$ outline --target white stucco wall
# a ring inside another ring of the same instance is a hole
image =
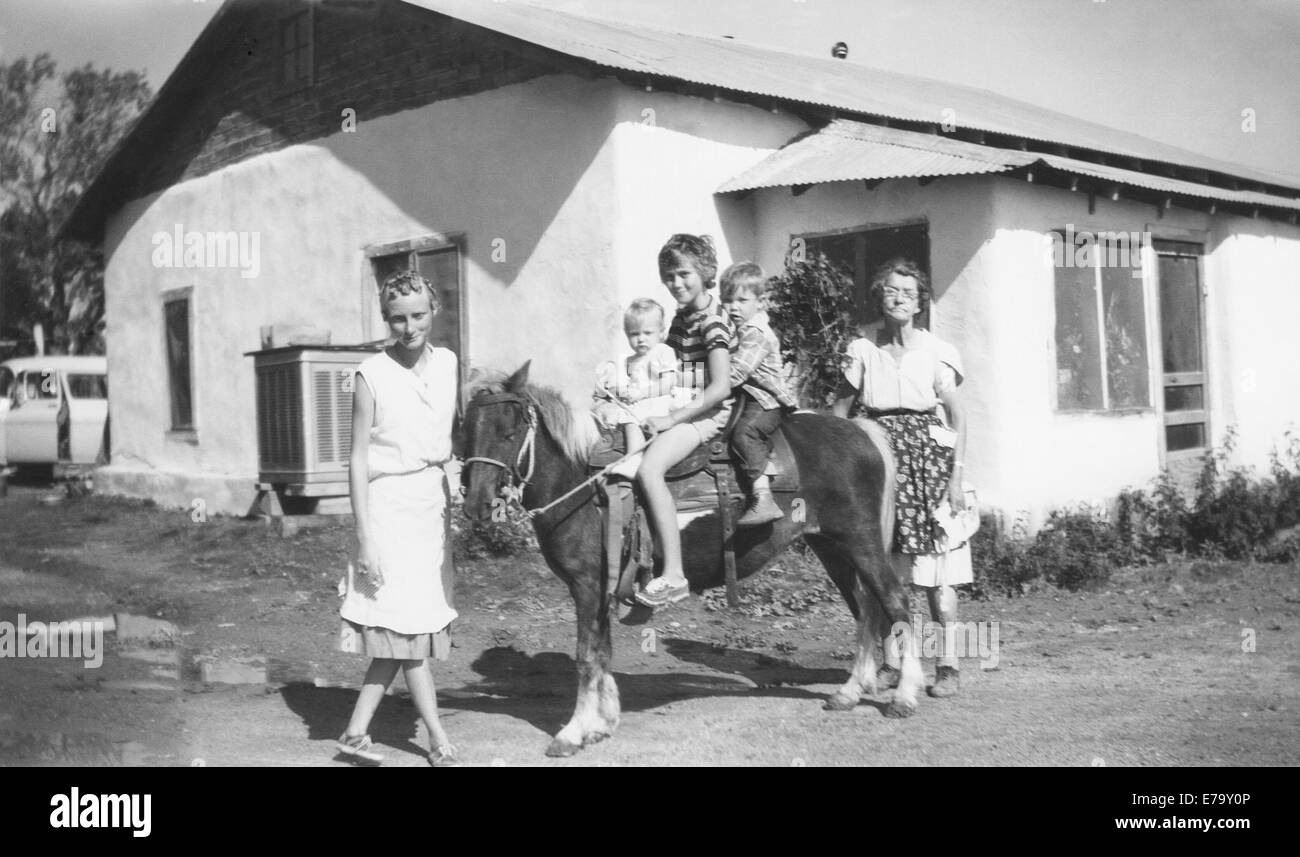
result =
[[[581,400],[589,393],[592,367],[625,351],[621,317],[629,300],[647,295],[674,309],[655,269],[657,250],[671,232],[711,233],[718,242],[720,265],[749,257],[778,272],[793,235],[926,221],[935,289],[931,327],[961,351],[967,367],[968,473],[986,504],[1038,524],[1052,507],[1110,499],[1124,485],[1143,485],[1160,470],[1158,410],[1124,414],[1058,414],[1053,383],[1053,271],[1042,246],[1045,231],[1072,223],[1077,229],[1143,231],[1176,238],[1197,229],[1205,236],[1211,416],[1215,442],[1230,423],[1242,434],[1237,462],[1261,466],[1288,423],[1300,422],[1300,396],[1291,376],[1300,359],[1300,339],[1288,329],[1300,312],[1300,230],[1283,225],[1172,209],[1159,219],[1152,206],[1101,199],[1090,216],[1085,195],[994,177],[948,177],[922,188],[912,180],[887,182],[870,192],[858,181],[816,186],[797,198],[786,188],[759,191],[745,200],[715,197],[715,188],[806,128],[790,114],[564,76],[554,76],[359,123],[357,131],[259,156],[127,205],[108,222],[106,290],[114,459],[98,481],[105,489],[183,506],[202,498],[211,512],[243,512],[251,501],[257,468],[252,359],[263,324],[307,324],[329,329],[336,345],[382,336],[364,246],[440,233],[464,235],[468,363],[507,371],[532,358],[534,378]],[[170,435],[162,325],[162,294],[183,286],[193,288],[196,441]],[[152,265],[155,232],[171,232],[178,223],[186,230],[259,233],[259,276],[244,279],[237,268],[159,268]],[[1152,356],[1151,390],[1157,399],[1155,293],[1147,276],[1148,345]]]
[[[1214,399],[1218,418],[1215,441],[1219,442],[1228,425],[1236,426],[1239,444],[1231,462],[1267,473],[1270,451],[1283,444],[1287,428],[1300,432],[1300,380],[1296,379],[1300,361],[1300,338],[1296,331],[1296,320],[1300,318],[1300,229],[1284,224],[1238,217],[1217,220],[1211,235],[1215,250],[1206,261],[1207,312],[1214,363]]]
[[[676,307],[673,299],[658,278],[657,255],[665,240],[674,233],[709,234],[716,240],[720,272],[733,261],[749,258],[754,252],[753,206],[714,194],[715,189],[789,141],[808,126],[795,117],[730,102],[624,88],[619,90],[616,106],[618,122],[611,139],[615,154],[616,220],[606,225],[614,240],[613,263],[618,304],[607,328],[622,331],[622,310],[633,298],[650,297],[660,301],[670,318]],[[614,358],[627,352],[627,343],[620,333],[611,343]]]
[[[1014,405],[1017,397],[1003,386],[1004,364],[1020,346],[1007,333],[1009,317],[991,309],[1005,300],[999,293],[1010,290],[1006,277],[996,274],[1007,262],[995,259],[992,179],[987,177],[952,177],[921,187],[913,180],[885,182],[869,192],[862,182],[844,182],[815,186],[796,198],[787,187],[760,191],[751,196],[755,212],[757,259],[769,272],[781,271],[792,237],[864,227],[882,227],[921,220],[927,222],[934,297],[931,304],[931,328],[935,334],[957,347],[965,363],[966,379],[961,388],[968,418],[967,476],[979,487],[983,501],[1001,505],[1016,492],[1002,464],[1014,448],[996,428],[1001,424],[1001,409]]]
[[[607,286],[615,280],[609,223],[614,220],[613,167],[607,140],[613,124],[613,82],[550,77],[368,121],[361,115],[356,130],[244,161],[128,205],[108,223],[106,291],[110,373],[112,377],[113,463],[100,481],[109,491],[148,496],[173,506],[204,498],[209,511],[244,512],[251,501],[257,468],[252,359],[242,355],[260,347],[259,327],[274,323],[310,324],[331,331],[334,345],[385,335],[372,304],[373,283],[363,246],[436,233],[464,233],[469,364],[509,370],[531,357],[535,378],[572,378],[574,366],[592,367],[607,349],[598,334],[618,302]],[[197,443],[170,436],[162,323],[162,293],[192,285],[192,309],[197,321],[192,350]],[[181,222],[187,230],[260,232],[259,277],[243,279],[236,270],[154,268],[152,236]]]
[[[183,506],[201,498],[210,512],[243,513],[252,499],[257,470],[252,358],[263,324],[309,324],[332,331],[332,344],[349,344],[385,335],[375,309],[366,245],[440,233],[465,235],[467,354],[471,366],[509,371],[531,358],[532,378],[580,399],[589,395],[595,365],[625,352],[622,310],[633,297],[654,296],[671,312],[673,302],[658,280],[655,256],[665,237],[676,231],[709,232],[719,239],[722,262],[731,261],[730,242],[752,242],[749,208],[716,203],[713,189],[782,144],[804,126],[788,116],[723,102],[629,89],[611,81],[554,76],[368,121],[360,115],[357,130],[247,160],[127,205],[107,224],[107,308],[110,372],[112,376],[113,463],[98,480],[103,489]],[[192,309],[197,321],[192,349],[197,442],[170,434],[162,326],[162,294],[192,286]],[[185,230],[258,232],[261,268],[256,278],[242,278],[237,269],[154,268],[152,236],[180,224]]]
[[[1290,330],[1300,304],[1300,238],[1295,227],[1172,208],[1159,218],[1154,206],[1099,198],[1090,216],[1086,195],[992,176],[943,178],[924,188],[909,180],[888,182],[869,192],[859,181],[817,186],[798,198],[785,189],[764,190],[753,197],[759,262],[778,271],[792,236],[924,220],[928,223],[935,298],[930,315],[933,331],[959,349],[969,370],[962,389],[968,413],[967,472],[985,504],[1036,528],[1054,508],[1109,502],[1125,486],[1144,487],[1161,471],[1161,399],[1155,259],[1148,251],[1143,260],[1152,407],[1127,413],[1065,413],[1056,409],[1054,342],[1054,271],[1043,240],[1047,231],[1072,224],[1078,230],[1150,231],[1155,238],[1185,239],[1199,233],[1205,242],[1211,427],[1215,444],[1228,424],[1236,425],[1241,439],[1234,463],[1265,468],[1269,452],[1288,424],[1300,424],[1300,385],[1286,375],[1300,361],[1300,340]]]

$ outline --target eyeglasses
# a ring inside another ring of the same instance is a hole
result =
[[[885,297],[902,297],[910,300],[914,300],[918,298],[918,292],[912,291],[899,290],[891,287],[886,287],[882,290]]]

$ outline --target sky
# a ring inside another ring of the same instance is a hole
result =
[[[672,30],[733,37],[794,52],[827,56],[836,40],[848,43],[850,62],[987,89],[1232,162],[1300,177],[1300,4],[1292,0],[748,0],[533,0],[537,4],[591,16],[633,21]],[[47,50],[64,69],[88,62],[104,67],[145,71],[156,91],[221,3],[217,0],[0,0],[0,62]],[[1243,111],[1252,111],[1255,131],[1243,130]]]

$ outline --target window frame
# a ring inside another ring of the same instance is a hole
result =
[[[1157,376],[1152,294],[1154,257],[1151,242],[1154,237],[1146,227],[1139,233],[1142,237],[1140,248],[1141,291],[1143,316],[1141,328],[1145,341],[1147,404],[1108,407],[1111,395],[1106,349],[1105,308],[1101,265],[1090,266],[1094,271],[1093,293],[1095,298],[1099,362],[1101,370],[1103,407],[1099,408],[1061,407],[1059,350],[1056,332],[1058,312],[1056,293],[1058,268],[1053,261],[1052,242],[1058,233],[1064,241],[1066,226],[1050,227],[1044,234],[1048,244],[1048,266],[1051,276],[1051,314],[1049,325],[1050,394],[1053,413],[1065,416],[1126,416],[1157,413],[1156,398],[1159,385]],[[1135,231],[1118,229],[1111,225],[1083,223],[1072,224],[1075,234],[1090,233],[1095,236],[1100,234]]]
[[[791,234],[788,246],[792,246],[794,241],[803,240],[807,254],[812,252],[810,243],[817,240],[840,238],[852,235],[920,227],[924,231],[926,259],[917,262],[925,261],[922,267],[930,277],[930,298],[924,312],[919,313],[915,323],[918,328],[932,329],[935,303],[934,275],[931,263],[931,225],[927,217],[913,217],[894,221],[874,222],[848,227]],[[864,306],[870,301],[870,290],[872,270],[863,270],[854,280],[854,289],[862,289]],[[870,322],[860,320],[859,327],[871,328],[880,323],[878,318]],[[858,255],[862,257],[865,269],[865,253],[855,252],[855,265]]]
[[[306,90],[315,84],[315,60],[316,26],[315,3],[308,3],[304,7],[277,17],[274,38],[276,66],[276,91],[278,95],[288,95]],[[295,23],[302,18],[306,19],[306,40],[304,45],[295,45],[294,50],[295,55],[301,52],[306,54],[306,70],[304,76],[291,78],[285,77],[285,61],[287,53],[283,43],[284,33],[287,25]]]
[[[160,326],[168,410],[166,438],[197,444],[200,419],[197,397],[195,364],[197,328],[193,285],[180,288],[167,290],[161,294],[161,322]],[[166,314],[168,305],[182,301],[187,303],[188,376],[190,423],[187,427],[175,425],[174,415],[173,384],[171,354],[169,349]]]
[[[457,355],[462,385],[466,379],[470,346],[468,317],[469,307],[467,280],[467,240],[464,232],[429,233],[409,238],[370,244],[362,248],[363,259],[362,294],[364,327],[363,336],[367,341],[385,339],[387,335],[380,311],[377,289],[379,284],[375,274],[375,261],[381,258],[406,254],[414,259],[419,253],[452,249],[457,252],[458,304],[457,334],[461,351]],[[382,335],[376,336],[376,329]]]
[[[1214,444],[1215,407],[1219,384],[1215,373],[1214,350],[1211,346],[1215,318],[1210,311],[1211,285],[1206,277],[1211,235],[1209,231],[1147,224],[1146,229],[1152,239],[1152,258],[1158,278],[1159,251],[1154,248],[1155,242],[1171,242],[1198,245],[1200,252],[1196,257],[1201,319],[1201,348],[1203,401],[1202,406],[1205,446],[1173,451],[1168,450],[1166,431],[1166,411],[1164,401],[1164,376],[1163,331],[1164,317],[1160,315],[1159,292],[1155,292],[1157,317],[1153,320],[1157,353],[1153,355],[1153,365],[1160,396],[1158,413],[1160,428],[1158,436],[1162,466],[1188,461],[1198,461]],[[1152,284],[1158,290],[1158,279]]]

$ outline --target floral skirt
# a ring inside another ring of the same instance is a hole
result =
[[[871,417],[888,432],[896,464],[896,482],[894,552],[911,555],[936,553],[934,513],[946,497],[955,457],[951,431],[937,415],[926,413],[892,413]]]

